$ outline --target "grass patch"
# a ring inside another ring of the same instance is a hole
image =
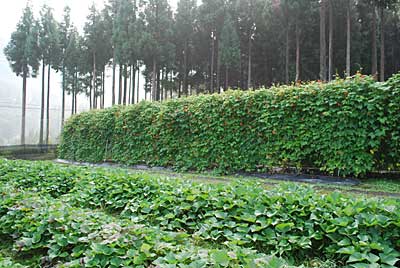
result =
[[[357,188],[364,189],[370,191],[374,191],[392,193],[400,193],[400,179],[394,180],[396,179],[364,179],[366,180],[362,180],[362,184]]]

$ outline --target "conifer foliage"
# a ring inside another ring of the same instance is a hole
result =
[[[40,124],[40,143],[49,143],[49,96],[52,69],[62,74],[62,122],[65,118],[65,98],[68,93],[72,99],[71,114],[78,112],[77,95],[86,95],[90,109],[104,108],[106,92],[112,92],[112,104],[128,105],[146,99],[155,101],[202,93],[218,93],[229,88],[236,89],[267,87],[276,84],[290,84],[295,82],[315,80],[330,81],[336,78],[354,75],[358,71],[373,75],[376,80],[384,81],[400,70],[400,21],[398,0],[234,0],[179,0],[174,10],[166,0],[108,0],[101,9],[94,4],[88,9],[86,22],[82,30],[76,29],[70,17],[70,9],[66,7],[61,22],[56,21],[49,6],[42,7],[39,18],[35,21],[30,5],[26,7],[24,14],[5,52],[14,72],[23,77],[35,76],[42,62],[42,108]],[[139,96],[140,87],[144,83],[145,96]],[[113,81],[106,83],[108,76]]]

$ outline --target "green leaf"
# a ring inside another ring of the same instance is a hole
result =
[[[356,262],[361,262],[365,260],[368,260],[371,264],[376,263],[379,259],[379,257],[374,254],[370,253],[366,254],[367,253],[354,252],[349,258],[347,262],[349,263]]]
[[[141,251],[142,252],[146,254],[146,256],[150,255],[150,251],[152,247],[148,244],[144,243],[143,243],[140,249]]]
[[[39,232],[37,232],[33,234],[32,239],[32,243],[36,243],[40,242],[41,238],[41,235],[43,235]]]
[[[114,253],[114,249],[109,247],[108,246],[103,244],[96,243],[92,245],[92,250],[96,253],[109,256],[113,254]]]
[[[277,225],[276,224],[276,229],[281,232],[287,232],[293,228],[294,227],[294,223],[288,222],[290,223],[281,223]]]
[[[352,254],[356,253],[355,247],[354,246],[350,246],[348,247],[344,247],[337,250],[336,253],[344,254],[348,255],[352,255]]]
[[[227,252],[226,251],[218,250],[220,251],[213,252],[211,256],[215,264],[218,265],[225,267],[227,267],[229,266],[230,258]]]
[[[399,257],[398,259],[399,254],[393,253],[385,254],[387,253],[380,253],[379,255],[381,262],[382,263],[387,264],[393,266],[399,261],[400,261]]]

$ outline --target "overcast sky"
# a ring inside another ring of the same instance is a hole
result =
[[[4,97],[13,104],[20,104],[20,95],[21,81],[13,74],[5,57],[3,51],[9,40],[12,32],[15,30],[16,26],[22,15],[23,10],[27,4],[27,0],[17,0],[5,1],[3,0],[0,9],[0,99],[0,105],[5,101]],[[89,6],[94,2],[100,7],[104,6],[102,0],[66,0],[62,1],[58,0],[31,0],[31,3],[34,9],[35,15],[37,18],[40,9],[45,3],[54,9],[54,13],[57,20],[61,21],[64,7],[67,5],[71,7],[71,18],[75,25],[81,29],[83,26]],[[30,79],[28,82],[28,105],[38,105],[40,89],[40,79]],[[53,99],[58,97],[60,83],[58,75],[55,75],[53,83],[54,87],[52,97]],[[51,107],[58,107],[56,100]]]
[[[20,19],[23,10],[27,4],[27,0],[10,0],[12,1],[1,0],[0,13],[0,112],[2,116],[0,118],[0,145],[18,143],[19,138],[21,111],[21,95],[22,78],[14,76],[4,55],[4,48],[10,39],[11,33],[16,29],[16,25]],[[75,25],[79,28],[83,27],[88,9],[93,2],[92,0],[30,0],[37,18],[40,8],[45,4],[52,7],[57,20],[61,20],[63,11],[65,5],[71,6],[71,17]],[[41,78],[28,79],[27,92],[27,143],[36,143],[37,141],[39,126],[40,110]],[[50,106],[51,110],[50,118],[51,140],[56,143],[59,134],[61,113],[61,79],[59,75],[52,73],[51,100]],[[87,109],[88,103],[82,97],[78,102],[78,107],[84,110]],[[103,7],[103,0],[95,0],[96,5]],[[67,97],[67,107],[70,107],[70,101]]]
[[[20,19],[23,10],[27,4],[27,0],[0,0],[0,103],[0,137],[0,145],[7,143],[14,143],[18,140],[21,111],[21,93],[22,79],[16,76],[12,73],[3,51],[9,40],[12,32],[16,30],[16,25]],[[38,17],[40,8],[45,4],[53,8],[56,19],[61,21],[64,7],[67,5],[71,8],[71,20],[81,31],[85,22],[89,7],[94,3],[101,9],[104,5],[104,0],[31,0],[36,18]],[[27,124],[28,142],[35,143],[36,138],[39,126],[40,110],[41,78],[39,73],[39,78],[33,79],[28,79],[27,94]],[[61,115],[61,77],[53,72],[51,85],[51,126],[52,140],[56,142],[59,132],[59,122]],[[111,104],[111,82],[110,71],[106,76],[106,106]],[[89,105],[87,100],[81,97],[78,101],[78,108],[85,110]],[[169,0],[170,4],[175,8],[177,0]],[[70,108],[70,101],[67,96],[66,108]],[[143,91],[139,94],[143,97]]]

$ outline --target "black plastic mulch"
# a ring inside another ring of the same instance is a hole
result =
[[[334,185],[353,186],[359,185],[361,182],[360,180],[352,178],[348,178],[328,176],[318,175],[296,174],[280,174],[258,173],[250,173],[248,174],[244,173],[240,175],[250,176],[263,179],[270,179],[282,181],[299,182],[305,183],[320,184],[330,184]]]
[[[361,184],[361,181],[357,179],[319,175],[299,174],[285,174],[253,173],[238,173],[233,176],[244,176],[248,178],[251,177],[262,179],[264,179],[266,185],[274,185],[281,181],[304,183],[314,184],[316,189],[326,190],[328,189],[317,185],[333,185],[330,190],[334,191],[335,189],[346,192],[359,194],[363,194],[375,196],[400,198],[400,193],[392,193],[373,191],[365,190],[356,188],[352,189],[335,188],[335,186],[347,186],[351,187]],[[155,172],[173,177],[180,177],[179,173],[170,168],[160,167],[152,167],[145,165],[141,165],[127,166],[108,162],[96,164],[83,162],[78,162],[58,159],[53,161],[62,164],[83,166],[96,167],[119,168],[125,168],[138,171],[150,171]],[[195,179],[212,181],[229,182],[229,177],[223,178],[215,178],[197,174],[193,174],[193,178]]]

